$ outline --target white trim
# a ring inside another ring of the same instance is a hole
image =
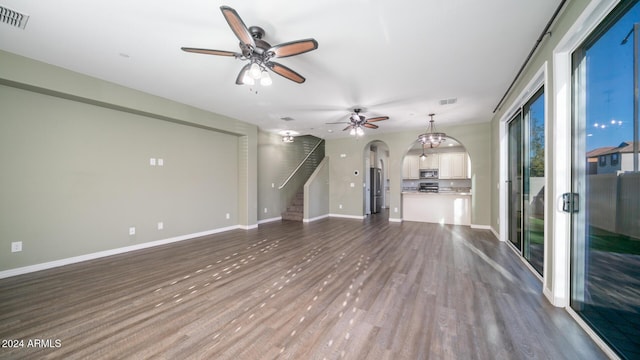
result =
[[[258,224],[254,224],[250,225],[237,225],[237,228],[244,230],[249,230],[256,229],[258,228]]]
[[[270,218],[261,220],[258,221],[258,225],[266,223],[278,221],[282,220],[282,218],[281,216],[279,217]]]
[[[508,176],[508,123],[519,109],[523,107],[540,88],[548,84],[547,67],[547,61],[545,61],[512,103],[504,114],[500,119],[500,133],[499,137],[500,151],[499,167],[500,171],[499,176],[500,180],[496,187],[499,189],[499,219],[501,219],[499,226],[501,230],[497,238],[501,241],[508,241],[508,215],[507,211],[508,193],[508,186],[501,186],[506,183]],[[549,90],[545,88],[545,116],[548,120],[548,97],[546,94]],[[545,123],[545,136],[547,135],[546,130],[547,126]]]
[[[389,222],[402,223],[403,221],[403,219],[401,218],[391,218],[390,216],[389,221]]]
[[[351,219],[364,220],[366,216],[343,215],[345,214],[329,214],[330,217],[343,218]]]
[[[323,219],[327,218],[331,215],[329,214],[325,214],[320,216],[312,218],[304,218],[303,221],[304,223],[308,223]]]
[[[475,229],[490,230],[492,229],[491,226],[487,225],[482,225],[472,224],[471,223],[470,228]]]
[[[571,157],[572,101],[571,97],[572,89],[572,54],[615,7],[621,1],[617,0],[594,0],[588,4],[583,12],[565,34],[553,51],[553,91],[554,107],[553,111],[554,125],[554,133],[553,146],[554,150],[553,187],[553,192],[547,197],[548,201],[553,201],[555,211],[551,214],[553,218],[553,258],[549,260],[553,269],[551,283],[553,287],[548,292],[544,292],[545,296],[556,306],[567,307],[569,302],[571,254],[570,246],[571,234],[571,216],[561,211],[558,205],[562,194],[571,191],[571,171],[572,161]]]
[[[492,233],[493,233],[496,238],[496,239],[500,240],[500,235],[492,226],[490,229]]]
[[[566,310],[569,314],[578,324],[601,349],[610,359],[620,360],[620,357],[605,343],[603,339],[598,336],[595,332],[572,308],[567,306]]]
[[[129,252],[148,248],[177,242],[228,231],[243,228],[239,225],[236,225],[207,231],[184,235],[166,239],[154,241],[103,251],[47,262],[23,267],[0,271],[0,279],[29,273],[53,268],[105,257]]]

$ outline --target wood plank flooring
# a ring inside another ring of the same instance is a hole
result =
[[[0,339],[24,340],[22,348],[0,348],[0,358],[77,359],[126,358],[209,359],[600,359],[606,357],[564,310],[552,307],[543,296],[540,283],[504,243],[497,241],[489,231],[465,227],[420,223],[390,223],[378,214],[364,221],[331,218],[308,224],[287,221],[261,225],[257,230],[239,230],[0,280]],[[29,340],[42,339],[38,347],[27,347]]]

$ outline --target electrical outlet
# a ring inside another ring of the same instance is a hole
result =
[[[226,219],[230,219],[230,213],[226,213]]]
[[[22,250],[22,243],[21,241],[19,242],[12,242],[11,245],[11,252],[21,252]]]
[[[264,208],[264,213],[267,213],[268,212],[268,208]]]
[[[130,227],[129,230],[129,235],[135,235],[136,233],[136,228],[134,227]]]
[[[158,222],[157,225],[157,229],[159,230],[163,230],[164,226],[163,222]]]
[[[394,207],[394,212],[397,213],[398,212],[398,208],[396,207]]]
[[[156,158],[150,158],[149,164],[151,165],[149,166],[156,166]]]
[[[164,160],[161,158],[160,157],[157,161],[158,166],[164,166]]]
[[[339,204],[339,209],[342,209],[343,207],[343,205],[341,204]]]

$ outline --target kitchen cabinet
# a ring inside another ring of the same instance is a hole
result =
[[[422,169],[438,169],[439,167],[439,154],[435,153],[431,153],[433,154],[427,154],[426,158],[422,159],[423,158],[419,158],[419,168]]]
[[[469,178],[468,169],[468,155],[465,153],[441,153],[439,157],[439,179],[465,179]]]
[[[439,193],[425,193],[416,192],[412,193],[402,193],[402,217],[404,221],[410,221],[460,225],[471,225],[471,195],[451,193],[447,194]]]
[[[419,179],[419,156],[407,155],[404,157],[402,173],[404,179]]]

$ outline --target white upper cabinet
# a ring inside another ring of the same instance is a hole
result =
[[[419,158],[419,168],[422,169],[438,169],[439,167],[439,154],[435,153],[431,154],[427,154],[426,158],[424,159]]]
[[[468,155],[465,153],[441,153],[439,157],[439,179],[465,179],[469,178],[470,174],[468,174]]]
[[[403,162],[403,167],[402,174],[404,179],[419,179],[419,162],[420,160],[418,156],[410,155],[406,155]]]

